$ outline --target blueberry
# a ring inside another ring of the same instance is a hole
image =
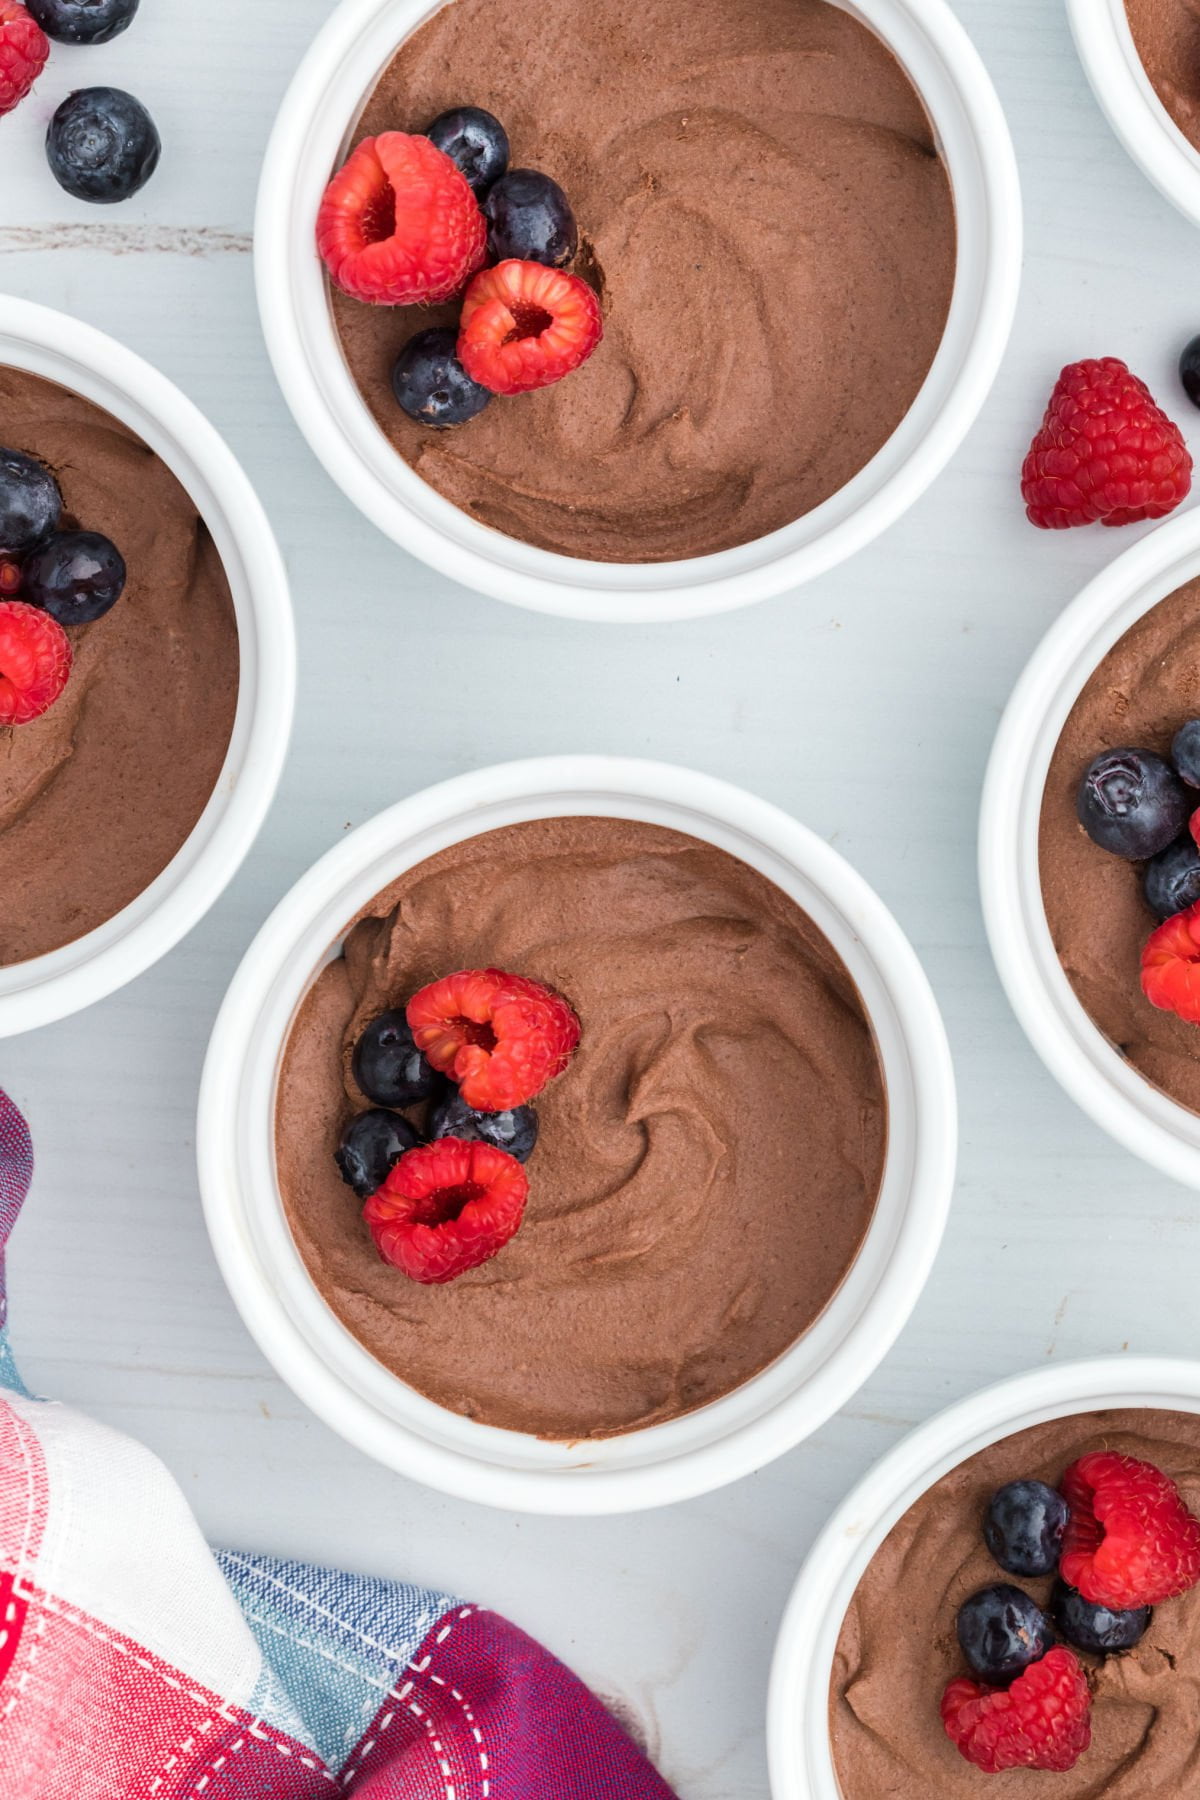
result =
[[[52,173],[65,190],[81,200],[106,204],[125,200],[142,188],[157,167],[161,148],[160,136],[148,112],[138,100],[121,89],[98,87],[75,91],[59,106],[47,130],[46,149]]]
[[[493,262],[513,258],[562,268],[572,260],[577,249],[578,235],[575,219],[562,188],[549,177],[535,170],[513,169],[496,182],[481,206],[488,225],[487,248]]]
[[[1200,719],[1193,719],[1186,722],[1177,732],[1172,743],[1170,757],[1178,773],[1186,784],[1194,788],[1200,788]]]
[[[1055,1489],[1038,1480],[1016,1480],[996,1491],[989,1504],[984,1523],[984,1538],[995,1560],[1006,1573],[1025,1577],[1037,1577],[1052,1573],[1057,1567],[1069,1514],[1068,1504]]]
[[[1082,777],[1077,796],[1077,816],[1090,837],[1103,849],[1132,860],[1154,857],[1184,831],[1192,806],[1188,793],[1174,770],[1158,754],[1139,748],[1116,748],[1103,753],[1095,759]]]
[[[62,497],[56,479],[42,463],[20,451],[0,447],[0,548],[20,555],[33,548],[52,533],[58,525],[62,507]]]
[[[1125,1611],[1113,1610],[1090,1602],[1064,1582],[1058,1581],[1051,1597],[1051,1614],[1061,1636],[1076,1648],[1095,1655],[1104,1655],[1128,1650],[1138,1643],[1149,1627],[1153,1614],[1151,1606]]]
[[[494,1113],[478,1113],[467,1106],[456,1088],[451,1086],[433,1110],[429,1122],[429,1138],[448,1136],[493,1144],[524,1163],[532,1153],[537,1141],[539,1128],[537,1115],[532,1107],[525,1105],[512,1110]]]
[[[424,134],[456,164],[477,196],[481,196],[506,171],[510,152],[509,140],[503,126],[491,113],[479,108],[467,106],[452,109],[442,113],[429,126]]]
[[[416,1047],[404,1010],[394,1009],[384,1012],[365,1027],[355,1046],[352,1059],[352,1070],[355,1082],[368,1099],[383,1107],[404,1107],[431,1097],[438,1088],[439,1077]]]
[[[973,1594],[960,1608],[957,1621],[958,1643],[973,1672],[984,1682],[1006,1686],[1053,1647],[1055,1641],[1050,1623],[1035,1602],[1023,1591],[1009,1584],[998,1584]]]
[[[1190,341],[1181,354],[1179,367],[1180,377],[1185,391],[1194,404],[1200,407],[1200,335]]]
[[[139,0],[25,0],[27,9],[48,36],[59,42],[77,45],[94,45],[109,41],[127,28],[138,10]]]
[[[97,533],[81,531],[57,532],[25,559],[22,570],[22,597],[46,611],[64,626],[89,624],[103,616],[119,599],[125,586],[126,568],[121,554],[109,539]]]
[[[1185,910],[1200,899],[1200,851],[1190,835],[1178,840],[1149,861],[1144,872],[1143,890],[1146,903],[1161,922]]]
[[[343,1178],[363,1200],[376,1192],[400,1157],[418,1144],[418,1134],[409,1121],[397,1113],[382,1109],[372,1109],[359,1114],[348,1121],[341,1134],[334,1159]]]
[[[392,370],[392,390],[401,409],[417,423],[443,430],[464,423],[479,414],[493,397],[490,391],[468,377],[456,354],[457,333],[451,328],[431,328],[416,334],[403,348]]]

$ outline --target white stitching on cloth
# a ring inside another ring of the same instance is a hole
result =
[[[445,1783],[445,1800],[457,1800],[451,1769],[431,1718],[415,1700],[409,1698],[415,1684],[411,1680],[390,1691],[389,1697],[404,1705],[409,1712],[421,1721],[429,1737]],[[449,1693],[463,1710],[479,1753],[483,1800],[490,1796],[489,1761],[475,1716],[464,1696],[438,1675],[430,1673],[429,1680]],[[372,1738],[365,1744],[354,1761],[343,1770],[342,1781],[347,1785],[359,1771],[395,1716],[394,1710],[384,1716]],[[466,1605],[438,1633],[434,1642],[440,1646],[450,1637],[456,1624],[481,1609]],[[410,1662],[406,1668],[418,1674],[428,1671],[432,1656],[427,1656],[419,1662]]]

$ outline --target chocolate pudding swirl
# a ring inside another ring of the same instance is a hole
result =
[[[277,1168],[288,1219],[311,1277],[339,1319],[389,1370],[447,1408],[484,1423],[566,1440],[611,1435],[676,1417],[737,1387],[785,1351],[826,1306],[854,1259],[872,1216],[885,1161],[886,1109],[881,1067],[863,1005],[845,968],[814,924],[772,883],[714,846],[645,823],[568,817],[524,824],[474,837],[417,866],[379,895],[347,935],[343,956],[321,971],[297,1015],[281,1066],[276,1119]],[[332,1157],[343,1120],[366,1104],[350,1076],[350,1051],[364,1024],[429,981],[457,969],[494,964],[560,989],[582,1019],[582,1043],[568,1071],[537,1098],[541,1135],[528,1165],[530,1197],[522,1230],[492,1261],[443,1287],[423,1287],[381,1261]]]
[[[1134,41],[1149,80],[1172,119],[1196,149],[1200,149],[1200,0],[1126,0],[1126,8]]]
[[[428,483],[479,521],[544,549],[617,563],[690,558],[750,541],[794,521],[834,494],[878,452],[908,411],[932,364],[949,313],[957,241],[950,184],[919,96],[893,56],[857,19],[821,0],[558,0],[531,25],[498,0],[453,0],[404,42],[370,97],[356,136],[424,128],[442,109],[467,103],[491,109],[509,130],[513,165],[541,168],[564,186],[582,231],[576,268],[600,293],[606,337],[588,363],[556,385],[517,399],[498,399],[465,427],[437,433],[407,420],[390,394],[389,371],[403,343],[426,325],[456,322],[456,309],[376,308],[333,295],[335,317],[351,372],[374,416],[396,449]]]

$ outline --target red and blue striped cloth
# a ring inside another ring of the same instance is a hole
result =
[[[209,1550],[170,1474],[145,1448],[61,1405],[31,1398],[22,1387],[7,1345],[2,1253],[33,1176],[33,1153],[24,1119],[0,1091],[0,1794],[7,1800],[309,1800],[344,1794],[359,1800],[671,1800],[670,1791],[605,1709],[565,1667],[506,1620],[448,1595],[295,1563]]]

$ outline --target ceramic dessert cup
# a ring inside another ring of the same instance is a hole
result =
[[[218,1017],[206,1063],[200,1098],[198,1153],[206,1218],[222,1271],[249,1330],[285,1381],[330,1425],[379,1461],[454,1495],[516,1509],[569,1514],[615,1513],[679,1500],[730,1482],[792,1447],[840,1407],[883,1357],[914,1306],[938,1248],[950,1199],[957,1139],[953,1076],[941,1017],[916,956],[879,900],[829,846],[774,807],[713,778],[657,764],[610,758],[562,757],[506,765],[463,776],[405,800],[355,831],[317,863],[280,904],[247,954]],[[888,1092],[889,1140],[880,1194],[867,1236],[844,1282],[812,1328],[766,1370],[727,1396],[664,1424],[574,1446],[475,1423],[428,1400],[389,1373],[339,1324],[310,1279],[288,1229],[274,1167],[275,1096],[282,1053],[297,1009],[318,970],[339,953],[346,922],[401,872],[451,844],[504,825],[560,815],[648,820],[712,843],[763,872],[811,916],[846,963],[872,1023]]]
[[[247,855],[273,797],[287,750],[295,688],[295,646],[290,601],[284,567],[262,506],[233,455],[199,410],[159,372],[109,337],[64,314],[0,295],[0,364],[19,368],[72,390],[121,420],[149,446],[178,478],[206,523],[226,572],[236,613],[240,662],[238,701],[230,744],[212,795],[187,839],[160,875],[132,902],[100,926],[61,948],[0,969],[0,1038],[40,1026],[85,1007],[142,973],[186,935],[214,902]]]
[[[1045,915],[1039,871],[1039,819],[1050,762],[1070,710],[1099,661],[1140,617],[1200,572],[1200,515],[1190,512],[1166,522],[1123,553],[1082,591],[1047,633],[1023,673],[1005,710],[992,752],[983,791],[979,848],[980,883],[985,924],[1001,981],[1025,1031],[1050,1071],[1083,1110],[1125,1147],[1179,1181],[1200,1188],[1200,1117],[1150,1084],[1102,1034],[1079,1002],[1059,962]],[[1147,913],[1147,937],[1154,924]]]
[[[909,414],[881,451],[845,487],[809,514],[778,531],[731,550],[676,562],[617,564],[563,556],[512,539],[470,517],[426,484],[389,445],[354,385],[337,337],[313,236],[319,200],[372,86],[400,43],[437,8],[427,0],[342,0],[308,52],[283,103],[266,155],[256,222],[256,270],[261,318],[275,370],[298,424],[329,473],[369,518],[397,542],[455,580],[510,603],[581,619],[616,621],[673,620],[722,611],[791,589],[844,560],[899,517],[941,470],[969,427],[989,390],[1008,336],[1018,288],[1021,250],[1020,200],[1014,157],[1002,111],[982,64],[945,0],[857,0],[845,6],[889,45],[926,102],[950,176],[957,210],[958,257],[951,311],[937,357]]]

